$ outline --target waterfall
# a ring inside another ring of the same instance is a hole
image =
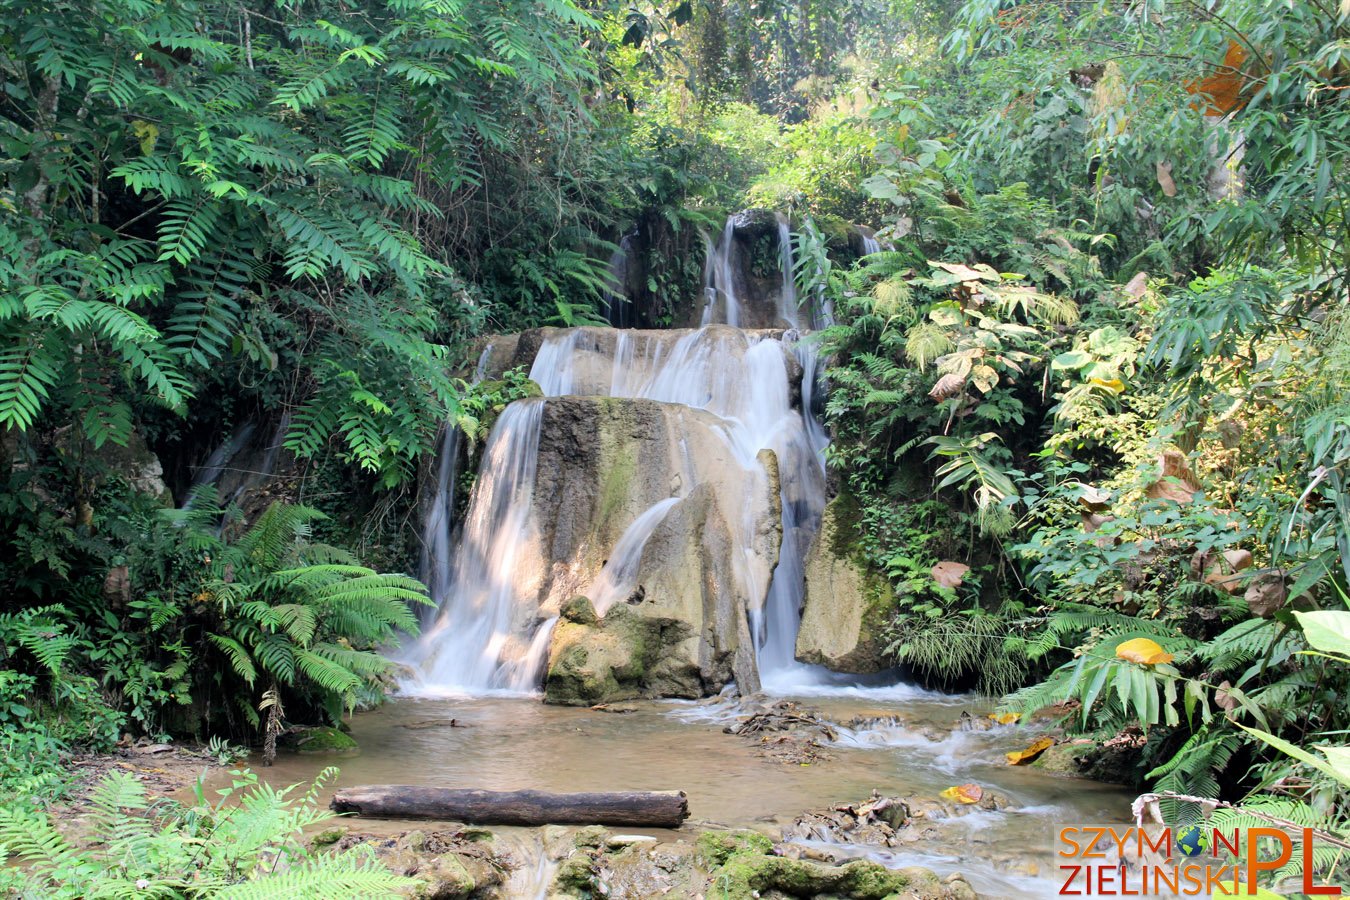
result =
[[[548,645],[546,623],[531,622],[522,627],[514,621],[519,597],[528,593],[531,579],[539,578],[522,557],[532,523],[530,513],[536,471],[543,400],[523,400],[510,404],[501,414],[489,437],[444,596],[432,598],[440,603],[436,618],[415,646],[410,661],[422,669],[424,682],[446,691],[482,692],[490,690],[524,692],[536,690],[539,670]]]
[[[616,328],[627,328],[636,327],[638,316],[628,289],[632,261],[634,238],[638,235],[636,231],[626,234],[620,239],[618,249],[611,255],[608,265],[607,287],[605,299],[607,321]]]
[[[428,588],[431,599],[439,605],[448,597],[452,586],[451,575],[454,563],[454,514],[459,461],[463,440],[463,432],[455,422],[449,421],[443,426],[438,442],[434,466],[436,477],[433,488],[423,502],[422,548],[419,563],[419,577]],[[491,355],[492,345],[489,341],[481,351],[472,379],[475,384],[482,380]]]
[[[780,258],[781,278],[781,287],[779,297],[779,313],[785,323],[794,329],[799,327],[799,307],[796,290],[795,269],[789,218],[781,213],[776,213],[778,246]]]
[[[431,598],[438,602],[448,595],[451,585],[453,518],[458,461],[463,431],[453,423],[447,422],[442,429],[435,462],[436,481],[425,511],[419,569],[419,577],[428,588]]]
[[[544,398],[510,403],[492,429],[457,543],[452,518],[460,435],[452,426],[443,431],[436,464],[436,486],[425,506],[423,572],[438,610],[405,659],[417,672],[410,689],[439,692],[534,692],[541,686],[560,601],[578,592],[588,597],[600,615],[623,602],[642,603],[637,581],[646,579],[643,555],[651,539],[695,489],[707,484],[737,485],[720,501],[728,575],[720,596],[740,597],[761,680],[770,688],[811,683],[819,669],[795,662],[795,647],[804,597],[806,556],[819,529],[825,503],[825,453],[829,440],[820,418],[820,361],[816,343],[794,329],[745,331],[735,326],[745,311],[735,287],[736,220],[729,219],[716,246],[707,238],[705,326],[693,330],[548,329],[534,354],[530,374]],[[670,495],[648,492],[638,509],[621,507],[588,562],[551,558],[545,539],[553,521],[536,522],[536,492],[545,412],[562,397],[599,397],[651,401],[691,411],[688,420],[676,411],[669,452]],[[776,221],[781,280],[774,312],[783,323],[796,324],[798,312],[789,221],[780,215]],[[776,476],[781,532],[766,531],[763,500]],[[778,542],[778,559],[771,569],[764,548],[766,540]],[[700,434],[702,455],[691,453],[688,436]],[[799,403],[793,401],[793,379],[801,372]]]
[[[680,497],[672,497],[657,503],[639,516],[620,538],[608,560],[586,594],[598,614],[603,616],[615,602],[626,599],[635,588],[635,580],[643,551],[648,539],[673,506],[680,502]]]
[[[706,325],[719,321],[734,327],[738,327],[741,317],[741,304],[736,293],[733,267],[735,251],[735,216],[729,216],[720,239],[715,247],[709,246],[705,264],[705,289],[706,301],[701,324]],[[721,315],[718,319],[719,306]]]

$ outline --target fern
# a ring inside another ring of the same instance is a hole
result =
[[[150,807],[143,785],[128,773],[112,773],[93,790],[88,827],[75,844],[45,817],[0,807],[0,846],[24,865],[8,873],[18,895],[68,900],[92,897],[143,896],[147,883],[157,896],[253,898],[368,896],[394,896],[418,885],[418,881],[393,875],[362,848],[343,852],[312,852],[301,836],[302,830],[331,819],[334,814],[318,807],[318,784],[295,800],[290,797],[295,788],[279,791],[260,783],[247,771],[235,773],[234,783],[213,806],[199,788],[197,805],[188,808],[164,800]]]
[[[1222,793],[1217,776],[1228,764],[1241,742],[1233,733],[1201,729],[1187,739],[1170,760],[1149,772],[1147,778],[1156,779],[1152,789],[1159,792],[1168,791],[1191,796],[1216,797]],[[1165,817],[1170,824],[1183,824],[1198,821],[1204,812],[1199,804],[1163,797],[1160,802]]]
[[[419,625],[411,607],[429,603],[424,585],[403,575],[379,573],[355,563],[348,553],[311,541],[312,524],[324,517],[309,507],[274,503],[233,543],[217,550],[217,569],[230,571],[231,579],[216,578],[205,587],[229,625],[208,635],[208,640],[226,659],[229,669],[249,693],[271,682],[283,689],[271,702],[282,701],[286,708],[310,706],[333,711],[354,708],[363,691],[377,686],[391,670],[391,662],[366,648],[392,643],[398,633],[416,634]]]

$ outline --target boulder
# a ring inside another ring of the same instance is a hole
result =
[[[125,446],[119,446],[110,442],[106,443],[97,452],[101,462],[115,474],[122,476],[137,492],[155,497],[165,505],[172,506],[175,500],[165,482],[163,465],[139,434],[133,432]]]
[[[856,558],[857,520],[859,513],[856,502],[848,494],[840,494],[825,507],[819,534],[807,555],[805,563],[806,588],[803,613],[796,644],[796,657],[801,661],[821,665],[838,672],[867,673],[880,671],[888,667],[873,598],[878,594],[871,577]]]
[[[569,396],[543,400],[528,549],[521,569],[540,573],[534,584],[522,586],[538,603],[517,605],[517,615],[533,621],[560,615],[547,655],[546,699],[558,703],[587,704],[638,697],[698,697],[731,682],[758,687],[746,611],[763,605],[782,535],[777,484],[763,458],[744,458],[728,440],[721,419],[705,411],[648,400]],[[515,631],[528,630],[529,621],[521,621]]]
[[[649,696],[698,697],[702,689],[697,670],[689,667],[670,667],[658,672],[658,663],[676,651],[689,635],[690,625],[677,619],[638,614],[624,603],[612,608],[603,619],[589,624],[566,618],[555,628],[550,647],[550,661],[545,683],[546,702],[564,705],[589,706],[603,702]],[[577,603],[569,600],[569,608],[574,609]]]
[[[718,833],[707,832],[698,839],[698,854],[710,869],[707,895],[732,900],[784,895],[795,898],[849,898],[853,900],[887,900],[891,898],[938,898],[964,895],[949,891],[933,872],[918,867],[890,870],[873,861],[858,860],[832,865],[775,855],[763,846],[767,839],[749,832]]]
[[[283,738],[283,745],[297,753],[308,754],[327,754],[350,755],[359,751],[358,742],[337,728],[326,726],[317,727],[294,729]]]

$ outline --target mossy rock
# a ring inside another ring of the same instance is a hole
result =
[[[595,872],[594,861],[587,853],[578,851],[563,860],[560,864],[553,882],[551,896],[561,895],[566,897],[589,898],[593,896],[595,885]]]
[[[1055,745],[1047,749],[1032,763],[1032,767],[1056,774],[1082,777],[1092,755],[1096,749],[1096,745],[1090,742],[1080,743],[1069,742]]]
[[[710,895],[727,900],[745,900],[781,897],[821,900],[896,900],[901,897],[938,897],[946,895],[937,876],[928,870],[916,868],[893,871],[871,861],[857,860],[836,866],[772,855],[772,841],[765,835],[752,831],[707,831],[697,837],[696,852],[709,871]]]
[[[589,601],[582,605],[575,602],[586,598],[573,598],[555,633],[553,659],[545,679],[545,701],[554,704],[580,706],[635,698],[648,694],[663,696],[664,687],[648,678],[664,647],[681,639],[685,633],[667,621],[647,618],[619,603],[593,625],[580,623],[571,617],[579,614],[584,620]]]
[[[305,754],[329,753],[338,754],[350,754],[359,752],[359,746],[355,740],[337,728],[325,726],[305,729],[295,734],[287,743],[295,752]]]
[[[560,617],[564,620],[582,625],[592,626],[597,624],[599,619],[592,603],[587,597],[578,595],[564,602],[560,609]]]
[[[311,845],[315,847],[324,847],[334,845],[343,838],[347,833],[347,828],[343,827],[338,827],[319,832],[311,840]]]
[[[882,900],[908,892],[913,885],[910,877],[869,861],[857,860],[838,866],[755,853],[737,853],[712,872],[712,883],[729,900],[750,900],[773,891],[780,891],[792,897],[815,898],[823,895],[858,900]]]
[[[440,857],[425,861],[420,864],[415,876],[424,883],[412,891],[411,896],[419,900],[465,900],[474,895],[480,886],[477,880],[459,857],[453,854],[446,854]]]
[[[711,866],[719,866],[725,863],[734,855],[739,853],[766,854],[772,849],[772,842],[767,836],[753,831],[706,831],[699,835],[696,844],[698,854]]]

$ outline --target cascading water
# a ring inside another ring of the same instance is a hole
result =
[[[520,597],[528,593],[529,579],[538,577],[520,556],[528,529],[532,528],[530,509],[537,466],[539,433],[544,402],[524,399],[508,406],[499,417],[485,448],[478,482],[475,487],[450,573],[449,585],[440,603],[436,618],[415,647],[412,661],[421,668],[423,682],[445,691],[482,692],[494,690],[524,692],[535,690],[541,657],[535,627],[526,632],[512,625]]]
[[[796,289],[795,267],[789,218],[781,213],[777,213],[775,217],[777,222],[777,236],[781,273],[781,286],[779,296],[779,314],[788,326],[794,329],[799,327],[799,306]]]
[[[735,216],[728,217],[720,241],[714,247],[708,241],[704,276],[706,301],[701,322],[702,326],[720,322],[737,327],[740,321],[740,301],[737,295],[733,268],[735,249]]]
[[[637,327],[639,318],[629,295],[628,286],[632,261],[634,240],[638,232],[632,232],[621,237],[618,248],[611,256],[608,266],[608,284],[605,298],[606,310],[606,318],[613,327],[620,328],[628,328]]]
[[[442,429],[435,459],[436,478],[433,491],[424,501],[422,544],[419,566],[419,577],[428,588],[431,599],[439,606],[449,595],[452,586],[451,575],[453,570],[455,529],[454,517],[459,460],[463,441],[463,432],[455,422],[447,422]],[[492,346],[490,341],[481,352],[473,376],[473,384],[481,381],[490,357]]]
[[[555,618],[540,600],[549,567],[568,563],[550,559],[535,537],[542,532],[532,513],[543,416],[550,397],[607,397],[654,401],[714,415],[716,439],[723,442],[739,483],[766,487],[777,477],[781,529],[777,562],[770,571],[760,553],[753,510],[730,509],[732,590],[742,599],[761,678],[769,688],[809,683],[816,669],[794,660],[805,585],[805,558],[819,527],[825,502],[824,453],[828,440],[818,416],[818,357],[815,345],[792,330],[745,331],[735,327],[743,312],[735,281],[736,221],[731,218],[706,265],[708,302],[703,319],[726,319],[731,328],[714,325],[690,331],[641,331],[576,328],[549,331],[535,353],[530,375],[546,399],[514,402],[503,412],[490,435],[455,553],[448,553],[454,458],[458,456],[453,430],[447,430],[438,464],[437,490],[426,519],[426,574],[439,610],[408,658],[419,674],[410,689],[437,692],[534,691],[540,686]],[[595,578],[577,585],[601,614],[632,596],[648,540],[706,474],[682,441],[670,495],[630,515]],[[779,258],[783,271],[776,306],[782,323],[796,323],[797,299],[792,276],[792,250],[787,218],[777,217]],[[792,383],[800,369],[800,405],[794,404]]]

